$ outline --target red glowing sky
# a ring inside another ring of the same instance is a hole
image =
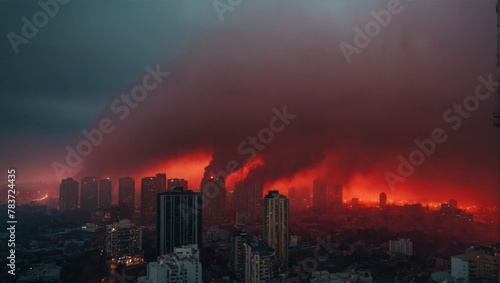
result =
[[[190,188],[198,188],[203,175],[224,170],[229,160],[235,160],[244,168],[227,179],[229,189],[240,179],[265,185],[265,189],[277,189],[286,192],[289,187],[311,188],[313,179],[320,177],[331,183],[344,183],[345,198],[377,199],[380,192],[386,192],[390,198],[424,202],[445,201],[453,197],[461,203],[496,203],[497,197],[496,129],[492,127],[492,113],[495,108],[494,95],[480,104],[456,129],[443,115],[473,94],[479,83],[478,77],[496,76],[496,18],[494,1],[428,1],[408,4],[400,15],[394,16],[391,23],[348,63],[339,47],[342,42],[353,43],[354,27],[362,27],[372,19],[369,11],[385,8],[386,2],[350,1],[348,5],[333,1],[308,5],[302,3],[261,6],[254,4],[238,7],[238,16],[228,18],[221,24],[205,27],[192,35],[175,59],[160,63],[161,69],[171,73],[160,86],[149,93],[146,99],[122,121],[108,105],[141,82],[145,72],[115,94],[107,96],[101,112],[86,129],[95,128],[103,118],[110,118],[116,127],[82,162],[77,170],[69,170],[63,176],[79,178],[85,175],[112,178],[116,184],[119,177],[134,176],[138,189],[142,177],[166,171],[167,178],[188,178]],[[48,138],[33,138],[33,132],[15,132],[14,138],[3,141],[2,147],[5,157],[2,168],[17,165],[21,180],[60,182],[51,165],[56,161],[64,163],[67,146],[75,147],[83,138],[80,126],[75,126],[74,138],[52,144]],[[448,138],[409,176],[391,188],[384,176],[385,172],[398,173],[399,155],[406,159],[417,148],[414,141],[430,138],[435,128],[441,128]],[[296,116],[252,161],[238,152],[238,145],[268,126],[276,108],[280,111],[285,107]],[[66,120],[71,121],[73,111],[66,111]]]

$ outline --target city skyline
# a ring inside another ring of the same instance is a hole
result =
[[[500,283],[500,0],[452,1],[372,0],[278,1],[256,0],[124,1],[45,0],[29,1],[4,0],[0,2],[0,35],[0,97],[0,133],[0,205],[5,228],[0,234],[3,269],[0,282],[118,283],[285,282],[335,283],[344,282],[431,282]]]
[[[192,27],[184,38],[177,32],[171,33],[192,50],[189,54],[183,49],[156,51],[173,60],[152,60],[136,59],[134,68],[126,69],[121,80],[107,82],[100,72],[83,74],[90,77],[99,76],[99,83],[115,90],[88,97],[88,113],[53,111],[54,119],[37,119],[42,126],[38,127],[31,114],[3,128],[8,129],[18,124],[18,139],[2,141],[2,166],[17,166],[24,171],[24,181],[42,181],[58,184],[62,178],[72,177],[78,180],[85,176],[116,179],[123,176],[142,177],[165,171],[199,185],[207,171],[226,171],[228,162],[234,160],[244,167],[226,178],[229,187],[241,178],[264,184],[265,189],[287,188],[289,183],[303,183],[317,175],[345,185],[346,190],[376,198],[379,192],[392,190],[406,199],[441,199],[455,193],[462,203],[468,199],[475,203],[491,203],[496,190],[495,130],[493,126],[494,96],[478,101],[479,107],[465,106],[464,99],[474,94],[478,86],[481,98],[494,91],[496,47],[494,2],[466,3],[401,3],[403,17],[394,14],[391,23],[348,63],[339,46],[343,41],[352,45],[353,27],[362,27],[373,18],[369,11],[352,22],[341,15],[365,9],[379,11],[388,5],[379,0],[368,7],[361,3],[341,4],[336,2],[313,5],[299,4],[282,9],[273,5],[266,8],[260,24],[273,23],[275,14],[282,15],[283,24],[264,31],[246,24],[252,22],[254,9],[237,9],[241,16],[230,25],[242,31],[233,36],[213,11],[213,5],[188,4],[203,16],[197,22],[207,20],[215,26],[205,38],[197,33],[201,29]],[[122,94],[131,92],[125,86],[146,76],[154,80],[152,73],[156,74],[158,85],[137,108],[130,108],[126,119],[123,111],[113,111],[110,106]],[[398,166],[424,144],[438,128],[443,130],[444,143],[435,143],[435,148],[411,173],[400,175]],[[79,142],[90,140],[96,142],[88,156],[81,156],[74,168],[67,163],[68,147],[75,151]],[[274,124],[283,131],[273,133],[273,141],[267,144],[258,139],[256,147],[248,141],[249,136],[258,137],[260,129],[267,128],[274,116],[279,118]],[[95,131],[103,118],[110,118],[115,130],[103,134],[101,143]],[[56,84],[43,84],[41,91],[53,93],[53,101],[66,96]],[[291,31],[302,29],[300,23],[318,32],[314,36],[304,32],[305,40],[297,40]],[[420,12],[426,14],[428,28],[412,29]],[[67,98],[72,106],[83,98],[82,91],[74,86],[75,95]],[[25,55],[48,39],[41,37],[27,45]],[[387,180],[386,171],[399,176],[393,189]],[[181,108],[192,119],[178,120],[174,113]],[[247,69],[253,78],[238,75],[227,70]],[[469,11],[463,20],[455,16],[456,9]],[[5,81],[6,91],[23,85]],[[248,40],[262,43],[249,50],[245,48]],[[282,166],[281,161],[286,156],[293,156],[295,161]],[[60,167],[61,176],[53,169],[54,161],[69,168]],[[25,86],[26,92],[35,90],[36,80]],[[17,79],[31,76],[3,71]],[[46,28],[49,35],[59,30],[54,24]],[[275,71],[272,80],[260,66]],[[71,10],[66,16],[82,17],[78,12]],[[237,61],[243,49],[246,53],[244,62]],[[53,74],[48,71],[43,77],[53,81]],[[174,82],[189,82],[176,89]],[[264,98],[253,102],[257,93]],[[447,18],[446,24],[440,24],[442,16]],[[216,71],[208,71],[210,66],[218,66]],[[228,74],[223,81],[217,74]],[[191,58],[203,58],[198,64]],[[411,30],[407,35],[398,29]],[[53,130],[50,121],[58,122]],[[147,23],[136,23],[134,29]],[[206,42],[203,48],[195,42]],[[79,78],[66,78],[77,83]],[[5,182],[5,176],[0,176],[0,183]],[[235,90],[239,95],[227,96]],[[15,101],[16,109],[24,109]],[[382,61],[377,54],[385,54]],[[89,86],[99,90],[98,84]],[[152,125],[163,125],[160,130]],[[286,58],[296,58],[294,63]]]
[[[457,199],[450,196],[444,196],[438,199],[416,198],[406,198],[392,192],[385,193],[385,191],[375,192],[367,197],[365,194],[358,194],[345,189],[343,185],[336,183],[325,183],[327,187],[326,205],[323,207],[339,207],[347,205],[354,199],[365,206],[379,206],[383,193],[386,205],[397,205],[414,204],[419,203],[425,206],[427,205],[438,209],[441,203],[450,203],[456,207],[473,211],[478,208],[483,207],[497,207],[493,204],[471,202],[466,199],[457,201]],[[265,196],[269,191],[278,190],[288,197],[292,193],[292,199],[299,198],[309,201],[308,207],[315,207],[314,200],[315,193],[313,180],[309,180],[312,184],[302,186],[299,192],[294,186],[287,187],[279,186],[269,187],[265,189],[261,186],[255,185],[246,185],[239,182],[235,182],[234,187],[229,187],[225,189],[226,193],[225,197],[227,208],[235,206],[233,209],[240,212],[251,212],[260,211],[260,206],[259,199]],[[127,191],[124,191],[109,178],[99,180],[112,183],[111,205],[120,205],[122,197],[127,199],[127,204],[134,203],[133,208],[141,207],[141,199],[142,191],[140,185],[137,189],[134,185],[136,179],[129,177],[123,177],[116,180],[121,182],[126,179],[130,184]],[[48,199],[60,198],[61,191],[60,186],[68,179],[64,179],[59,185],[57,190],[53,190],[53,193],[45,195],[40,201],[44,201]],[[188,180],[184,179],[175,178],[171,179],[176,186],[167,187],[165,191],[171,191],[177,187],[186,187]],[[80,207],[81,197],[81,187],[80,182],[76,181],[78,190],[78,203],[77,208]],[[194,192],[203,192],[199,187],[191,188]],[[102,193],[99,185],[99,208]],[[21,200],[24,202],[30,202],[29,198]],[[157,177],[144,177],[140,179],[156,178]]]

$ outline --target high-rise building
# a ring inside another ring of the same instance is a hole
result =
[[[246,232],[238,230],[233,233],[232,242],[232,250],[231,261],[232,265],[231,266],[237,277],[240,281],[245,279],[245,260],[246,258],[245,253],[245,249],[244,245],[247,241],[248,236]]]
[[[155,177],[146,177],[141,180],[141,218],[144,223],[155,223],[156,217],[156,212],[157,194],[161,192],[161,185],[159,180]]]
[[[404,255],[410,256],[413,255],[413,243],[408,239],[399,239],[397,240],[390,240],[389,243],[389,251],[393,253],[400,253]]]
[[[277,278],[277,263],[275,250],[263,241],[255,238],[251,239],[250,238],[243,244],[245,256],[244,269],[245,274],[243,282],[247,283],[262,282],[266,282]]]
[[[327,183],[325,180],[318,178],[313,181],[313,208],[318,209],[322,209],[326,208],[327,204]]]
[[[126,178],[120,178],[119,180],[118,197],[118,204],[120,205],[124,204],[126,205],[128,210],[129,217],[130,219],[135,209],[135,181],[134,179],[129,177],[124,177]]]
[[[249,184],[242,182],[235,182],[235,190],[233,196],[233,205],[235,212],[240,214],[245,213],[249,213],[254,220],[257,217],[261,216],[262,210],[263,185]]]
[[[169,190],[173,189],[177,187],[181,187],[185,189],[183,190],[188,190],[188,181],[184,179],[172,178],[170,179],[168,179],[167,186],[167,190]]]
[[[267,195],[264,197],[263,218],[263,240],[276,251],[277,264],[279,272],[283,272],[287,270],[288,266],[288,220],[288,213],[289,207],[288,200],[285,195],[280,195],[278,191],[269,191]]]
[[[65,211],[66,210],[72,210],[78,208],[78,182],[70,178],[62,180],[60,185],[59,200],[59,210]]]
[[[102,208],[110,208],[112,204],[112,184],[111,180],[108,178],[106,179],[101,179],[99,183],[99,207]]]
[[[201,194],[178,187],[171,191],[163,192],[157,195],[157,243],[158,255],[161,255],[173,252],[175,247],[179,247],[185,245],[196,244],[200,246],[202,242],[202,209]]]
[[[205,207],[203,211],[203,227],[207,229],[214,226],[218,226],[226,220],[224,216],[226,211],[226,191],[224,178],[220,177],[215,178],[211,177],[209,178],[204,178],[201,183],[201,191],[203,195],[204,201],[206,201]]]
[[[158,180],[161,192],[162,191],[166,191],[167,189],[167,184],[166,173],[158,173],[157,172],[156,177]]]
[[[113,263],[122,263],[127,265],[133,263],[137,264],[143,261],[142,256],[142,228],[131,223],[129,219],[124,219],[107,226],[106,231],[106,249],[107,257],[110,258]]]
[[[386,196],[385,192],[381,192],[383,193],[380,193],[379,198],[379,206],[380,208],[384,208],[387,204],[387,194]]]
[[[342,207],[343,201],[343,188],[342,184],[334,184],[329,186],[328,191],[328,203],[333,206],[338,208]]]
[[[195,245],[188,245],[173,249],[175,250],[171,254],[159,256],[157,262],[150,262],[147,267],[147,276],[142,276],[137,278],[137,283],[163,283],[167,282],[172,283],[202,283],[202,266],[199,259],[199,248]]]
[[[234,190],[228,190],[226,194],[226,206],[228,210],[231,209],[231,210],[234,209]]]
[[[81,183],[80,204],[80,208],[85,209],[94,209],[98,208],[98,183],[96,178],[94,177],[83,177]]]

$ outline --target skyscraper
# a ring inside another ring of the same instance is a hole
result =
[[[166,174],[164,173],[158,173],[157,172],[156,177],[158,180],[161,192],[162,191],[166,191],[167,189],[167,183]]]
[[[161,184],[159,179],[155,177],[146,177],[141,180],[141,218],[143,222],[148,223],[155,223],[156,211],[156,201],[157,194],[161,192]]]
[[[120,205],[125,204],[127,207],[129,211],[129,218],[131,218],[133,211],[134,213],[135,207],[135,181],[134,179],[129,177],[124,177],[126,178],[120,178],[119,181],[118,203]]]
[[[102,208],[110,208],[112,204],[112,184],[111,180],[108,178],[106,179],[101,179],[99,185],[99,207]]]
[[[342,207],[343,201],[343,188],[342,184],[334,184],[329,186],[328,193],[328,203],[333,206],[336,207]]]
[[[326,208],[327,202],[327,184],[325,180],[321,179],[318,178],[313,181],[313,208],[318,209],[322,209]]]
[[[382,208],[386,206],[387,204],[387,196],[383,191],[381,194],[380,192],[379,201],[379,207]]]
[[[246,232],[238,230],[233,233],[232,242],[232,254],[231,258],[232,268],[236,275],[239,280],[244,280],[245,276],[245,262],[246,258],[245,251],[245,247],[244,245],[247,241],[248,236]]]
[[[201,245],[202,241],[202,211],[201,194],[178,187],[170,191],[161,193],[157,195],[157,241],[158,255],[162,255],[173,252],[175,247],[179,247],[192,244]]]
[[[204,200],[202,201],[207,202],[204,209],[203,216],[203,224],[204,228],[209,228],[213,226],[217,226],[221,224],[225,221],[224,216],[226,208],[226,193],[225,182],[222,177],[213,178],[215,177],[211,177],[209,178],[203,178],[201,185],[201,190]]]
[[[235,189],[233,197],[233,205],[235,212],[240,213],[250,213],[253,219],[257,216],[261,216],[262,210],[262,206],[263,186],[255,184],[250,184],[242,182],[235,182]]]
[[[288,213],[289,207],[288,200],[285,195],[280,195],[278,191],[269,191],[267,195],[264,198],[263,232],[263,240],[276,251],[277,264],[279,272],[284,272],[288,267]]]
[[[60,185],[59,202],[59,210],[63,210],[61,211],[76,209],[78,208],[78,182],[72,179],[72,178],[63,179]]]
[[[167,186],[167,190],[169,190],[173,189],[177,187],[181,187],[185,189],[183,190],[188,190],[188,181],[184,179],[172,178],[170,179],[168,179]]]
[[[96,209],[98,206],[98,186],[97,179],[94,177],[83,177],[81,183],[81,187],[80,208],[85,209]]]

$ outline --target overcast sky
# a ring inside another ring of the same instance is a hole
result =
[[[249,170],[248,180],[270,184],[295,177],[301,172],[316,170],[307,177],[316,175],[351,184],[361,177],[363,186],[374,186],[377,192],[385,186],[384,171],[397,172],[398,155],[406,156],[416,148],[413,140],[429,138],[434,128],[442,128],[449,137],[402,186],[413,194],[440,191],[449,196],[457,189],[467,197],[484,190],[477,199],[489,199],[496,188],[496,164],[495,129],[491,126],[494,96],[483,102],[456,131],[442,118],[445,111],[474,92],[479,76],[495,75],[496,26],[495,1],[401,1],[399,14],[392,14],[390,22],[348,63],[339,45],[344,42],[354,45],[355,27],[363,28],[373,17],[369,12],[387,9],[386,1],[245,1],[219,16],[211,1],[73,1],[59,6],[59,11],[25,44],[19,44],[17,54],[9,41],[8,33],[22,35],[23,17],[30,19],[42,8],[34,1],[2,1],[0,9],[0,89],[1,97],[0,144],[1,168],[16,167],[26,180],[59,181],[51,165],[56,161],[64,164],[66,146],[74,146],[83,139],[82,130],[96,127],[103,118],[111,117],[116,129],[84,159],[76,175],[115,176],[141,174],[170,160],[188,160],[218,172],[233,158],[243,165],[248,161],[236,149],[240,143],[266,126],[273,115],[272,109],[286,107],[298,117],[259,154],[261,165]],[[145,67],[158,65],[170,75],[123,121],[109,108],[112,102],[141,82],[148,73]],[[175,167],[191,170],[186,176],[200,176],[192,181],[196,185],[204,172],[179,163]]]

